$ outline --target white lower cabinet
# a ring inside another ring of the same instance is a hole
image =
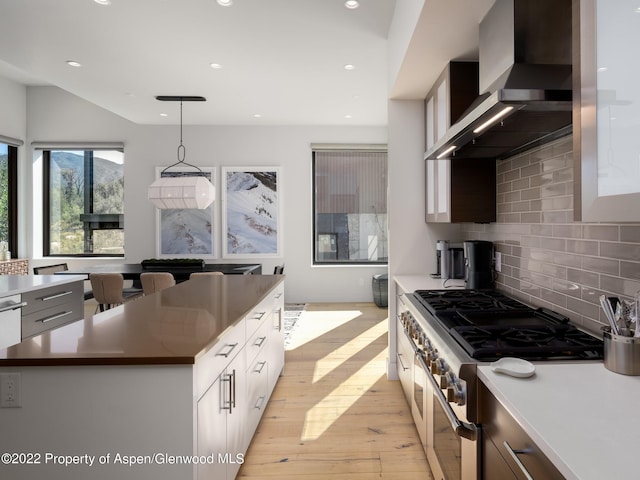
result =
[[[284,308],[284,285],[280,284],[242,322],[231,330],[210,353],[212,360],[205,360],[210,371],[205,375],[215,380],[197,402],[197,456],[213,456],[215,462],[199,464],[197,470],[197,479],[202,480],[234,479],[237,474],[284,364],[284,334],[282,320],[282,312]],[[216,375],[214,369],[223,369]]]
[[[274,293],[272,310],[269,327],[268,365],[269,385],[270,391],[273,389],[279,377],[283,372],[285,360],[284,337],[284,285],[280,284]]]
[[[246,448],[247,424],[245,414],[247,399],[246,394],[245,355],[242,349],[216,380],[211,387],[198,402],[197,411],[198,419],[197,446],[198,456],[212,456],[213,462],[198,464],[198,479],[234,479],[242,463]]]

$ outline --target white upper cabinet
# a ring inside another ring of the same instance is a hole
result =
[[[574,109],[575,219],[587,222],[623,222],[640,221],[640,90],[637,85],[640,74],[640,60],[633,53],[634,46],[640,44],[640,16],[637,2],[630,0],[581,0],[573,4],[580,7],[573,15],[579,15],[580,29],[574,33]]]

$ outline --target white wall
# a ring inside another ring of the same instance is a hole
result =
[[[387,127],[261,127],[183,126],[183,142],[186,148],[186,162],[201,166],[282,166],[283,232],[283,258],[260,258],[265,273],[270,273],[276,264],[284,262],[287,279],[286,302],[372,301],[371,276],[386,271],[386,267],[312,267],[311,210],[311,143],[387,143]],[[167,166],[177,161],[176,149],[179,143],[179,126],[141,126],[133,123],[55,87],[28,87],[27,92],[27,140],[25,162],[32,171],[33,150],[29,146],[31,142],[80,141],[116,141],[125,143],[125,215],[126,261],[135,262],[155,256],[155,210],[146,197],[146,188],[154,179],[156,166]],[[29,214],[27,229],[28,249],[22,253],[34,258],[33,264],[51,263],[41,259],[41,215],[40,200],[32,203],[30,197],[25,200]],[[40,188],[39,178],[28,171],[30,184],[37,192]],[[69,259],[70,266],[97,261]],[[0,126],[7,113],[4,109],[0,114]],[[183,114],[188,119],[188,108],[196,108],[187,105]],[[220,220],[219,201],[215,216]],[[222,236],[218,233],[218,254]]]

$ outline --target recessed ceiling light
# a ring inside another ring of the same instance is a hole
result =
[[[94,2],[100,5],[104,5],[106,6],[111,4],[111,0],[94,0]]]
[[[352,115],[348,114],[344,115],[344,118],[347,119],[351,119],[352,117]]]
[[[217,0],[217,3],[222,6],[231,6],[233,3],[233,1],[231,0]]]
[[[597,70],[597,72],[605,72],[609,69],[606,67],[599,67]]]
[[[160,113],[160,116],[163,117],[168,117],[168,114],[164,113]]]
[[[82,66],[80,62],[69,60],[66,62],[69,66],[76,67],[80,67]]]
[[[254,114],[253,117],[256,118],[260,118],[263,116],[260,114]]]
[[[218,63],[210,63],[210,67],[213,69],[221,69],[222,67],[222,65]]]
[[[346,0],[344,4],[346,8],[351,9],[355,9],[359,7],[359,1],[355,0]]]
[[[356,67],[352,64],[346,64],[345,66],[344,64],[344,69],[350,71],[350,70],[354,70],[355,68]]]

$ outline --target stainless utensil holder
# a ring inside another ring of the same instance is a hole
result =
[[[640,375],[640,338],[617,335],[612,333],[610,327],[603,327],[604,337],[604,365],[609,370],[620,374],[629,375]]]

